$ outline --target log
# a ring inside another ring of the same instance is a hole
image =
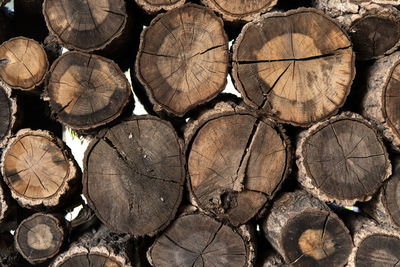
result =
[[[8,85],[13,88],[24,90],[30,90],[41,84],[45,77],[49,65],[46,53],[41,45],[37,42],[35,40],[23,37],[16,37],[4,42],[0,47],[0,59],[2,63],[0,65],[0,78]]]
[[[236,226],[246,223],[254,217],[262,213],[281,185],[290,171],[292,158],[290,142],[279,125],[273,120],[253,114],[238,106],[236,109],[228,105],[222,104],[204,114],[185,130],[185,141],[187,148],[189,183],[192,204]]]
[[[46,90],[50,106],[53,113],[59,122],[75,130],[89,130],[107,124],[121,115],[131,98],[130,84],[124,74],[116,64],[111,60],[99,56],[78,52],[67,52],[57,59],[51,67],[50,72],[49,79]]]
[[[378,266],[382,267],[397,266],[400,261],[400,233],[392,228],[377,224],[371,220],[361,216],[350,216],[347,223],[352,233],[354,247],[349,257],[348,267],[363,266]]]
[[[178,137],[175,131],[169,123],[152,116],[134,116],[113,127],[102,131],[92,140],[85,153],[84,164],[83,191],[89,205],[95,212],[98,218],[113,231],[119,233],[128,233],[136,236],[152,236],[166,227],[174,218],[181,200],[185,175],[185,162]]]
[[[65,226],[62,221],[53,215],[42,213],[37,213],[22,221],[16,230],[14,236],[16,248],[25,259],[32,264],[36,264],[44,262],[52,258],[59,253],[64,242],[66,233],[65,230]]]
[[[339,1],[325,0],[314,0],[314,5],[339,21],[344,28],[349,32],[354,48],[357,60],[367,60],[376,59],[394,52],[400,45],[400,11],[391,5],[393,1],[382,1],[382,3],[373,3],[376,1],[353,1],[343,0]],[[396,5],[399,5],[398,0]]]
[[[397,228],[400,232],[400,157],[396,154],[392,159],[393,170],[393,174],[376,195],[374,196],[372,200],[366,203],[362,203],[360,206],[364,212],[365,212],[372,218],[381,225],[387,225],[390,227]]]
[[[208,8],[192,4],[187,4],[181,7],[157,16],[146,29],[142,32],[139,50],[136,61],[136,75],[145,88],[156,112],[163,110],[176,116],[182,117],[190,110],[216,97],[226,87],[229,61],[228,40],[223,27],[223,22]]]
[[[373,126],[359,115],[351,112],[346,112],[316,124],[300,134],[296,152],[297,159],[296,163],[299,169],[298,180],[305,189],[323,201],[334,202],[343,205],[352,205],[357,201],[369,201],[372,196],[382,185],[385,180],[389,178],[392,172],[388,154],[380,136]]]
[[[349,231],[344,224],[335,213],[331,211],[327,205],[303,191],[298,190],[294,192],[285,193],[275,201],[268,215],[262,222],[262,228],[267,238],[273,246],[284,258],[287,264],[294,266],[343,266],[347,263],[348,257],[352,249],[352,243]]]
[[[0,81],[0,139],[0,149],[6,146],[8,141],[11,136],[11,132],[13,129],[16,121],[17,105],[15,99],[11,97],[11,89],[7,86],[3,85]]]
[[[301,8],[283,13],[268,13],[244,26],[233,47],[233,68],[232,73],[236,87],[241,94],[246,104],[252,108],[264,113],[272,114],[281,122],[287,123],[297,126],[306,127],[331,116],[343,105],[349,92],[355,74],[354,57],[351,43],[347,35],[336,22],[326,15],[314,9]]]
[[[15,248],[14,244],[14,240],[13,237],[10,232],[4,232],[0,234],[0,266],[3,267],[22,266],[26,266],[21,256]]]
[[[213,266],[220,267],[224,266],[239,267],[248,267],[253,266],[254,256],[254,246],[251,233],[246,226],[235,228],[218,221],[205,214],[193,211],[185,212],[178,217],[163,234],[156,239],[154,243],[149,249],[147,255],[150,264],[155,267],[172,266]]]
[[[233,1],[225,0],[200,0],[203,4],[209,7],[218,13],[221,14],[223,19],[230,22],[249,22],[261,15],[261,14],[271,10],[277,3],[277,0],[237,0]]]
[[[68,250],[58,255],[53,261],[50,266],[53,267],[69,267],[82,266],[89,267],[108,266],[131,267],[130,259],[130,255],[133,248],[128,235],[119,236],[111,233],[105,226],[101,226],[95,233],[89,232],[85,234],[76,242],[72,244]]]
[[[397,109],[399,99],[397,91],[400,85],[400,52],[396,52],[391,55],[378,60],[369,68],[366,75],[367,79],[365,94],[362,100],[362,115],[373,121],[376,126],[396,151],[400,151],[400,114]]]
[[[29,208],[54,208],[67,205],[73,198],[73,194],[79,191],[80,169],[64,143],[58,138],[47,131],[38,130],[22,129],[9,142],[2,156],[2,164],[1,169],[3,178],[10,190],[13,198],[16,199],[21,206]],[[67,201],[61,201],[67,197]]]
[[[138,4],[143,10],[149,14],[153,14],[157,13],[161,11],[166,11],[183,6],[186,0],[135,0],[136,4]]]
[[[45,18],[47,26],[51,34],[56,35],[60,43],[65,47],[69,49],[76,49],[88,52],[101,49],[107,46],[113,40],[120,36],[125,27],[127,19],[125,0],[119,0],[113,1],[109,0],[103,1],[90,0],[86,1],[79,0],[67,1],[63,2],[48,0],[44,0],[43,7],[43,14]]]

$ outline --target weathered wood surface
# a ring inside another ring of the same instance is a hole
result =
[[[162,11],[170,10],[181,6],[185,3],[186,0],[135,0],[136,3],[149,14],[153,14]]]
[[[8,141],[11,136],[12,132],[16,120],[17,106],[15,98],[11,98],[11,89],[5,85],[0,82],[0,147],[5,147]]]

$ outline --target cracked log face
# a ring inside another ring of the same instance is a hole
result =
[[[400,262],[400,238],[393,236],[381,234],[373,234],[364,239],[360,244],[358,248],[356,253],[355,262],[356,266],[363,267],[369,267],[374,266],[379,267],[383,266],[388,267],[397,266]]]
[[[22,221],[15,232],[15,243],[16,247],[23,257],[31,263],[36,264],[43,262],[55,256],[59,252],[64,240],[64,230],[57,218],[48,214],[38,213]]]
[[[135,0],[137,4],[141,7],[147,12],[151,14],[163,10],[168,10],[181,6],[185,3],[186,0]]]
[[[356,200],[365,201],[378,189],[391,173],[391,167],[386,150],[382,141],[373,127],[365,120],[354,114],[354,116],[339,115],[316,125],[306,132],[303,133],[297,153],[299,159],[297,163],[300,169],[299,180],[306,188],[312,186],[315,190],[311,191],[326,201],[336,201],[343,204],[350,204]]]
[[[85,51],[91,51],[103,48],[113,40],[120,35],[125,26],[127,18],[125,0],[65,0],[59,1],[45,0],[43,4],[43,13],[48,28],[51,33],[57,36],[62,45],[68,48],[73,48]]]
[[[347,262],[347,258],[351,251],[352,247],[352,243],[350,235],[343,223],[336,216],[332,216],[329,211],[311,211],[309,212],[304,212],[291,219],[282,229],[281,245],[288,263],[291,263],[291,266],[342,266]]]
[[[191,145],[188,154],[188,169],[190,177],[190,189],[199,207],[213,213],[222,219],[227,220],[234,225],[244,224],[257,215],[273,196],[289,172],[291,158],[290,153],[290,147],[288,141],[278,126],[272,120],[259,118],[249,114],[236,114],[231,112],[218,115],[204,120],[203,124],[199,126],[191,140]]]
[[[111,229],[115,232],[132,234],[136,236],[153,235],[167,226],[174,217],[181,200],[185,175],[184,161],[177,135],[171,125],[155,117],[149,116],[137,116],[129,119],[109,129],[103,130],[90,144],[85,154],[84,165],[84,194],[90,206],[95,212],[98,218]]]
[[[400,39],[400,16],[397,14],[398,18],[394,18],[390,16],[366,16],[354,21],[349,29],[349,33],[354,46],[354,50],[358,60],[370,60],[382,56],[395,47],[398,43]]]
[[[313,9],[299,9],[285,13],[274,13],[265,15],[244,27],[234,46],[233,65],[233,77],[237,88],[241,93],[246,104],[264,112],[270,112],[283,122],[305,127],[332,115],[343,105],[348,94],[355,74],[354,59],[351,43],[345,32],[329,17]]]
[[[383,116],[386,120],[387,124],[397,136],[400,139],[400,60],[394,64],[383,93],[382,96],[382,108]]]
[[[226,87],[229,61],[228,40],[224,30],[222,21],[208,8],[192,4],[188,4],[156,17],[142,33],[140,46],[136,62],[136,72],[139,80],[145,87],[155,110],[164,110],[178,116],[183,116],[190,110],[212,99]]]
[[[387,212],[396,226],[400,227],[400,177],[398,176],[392,176],[391,178],[385,185],[383,193],[384,194],[383,203]]]
[[[5,89],[0,85],[0,147],[4,147],[6,144],[11,134],[11,132],[13,125],[15,121],[16,105],[15,100],[11,99]]]
[[[50,107],[60,122],[74,129],[85,130],[97,127],[105,124],[113,120],[119,116],[131,98],[130,84],[125,76],[118,66],[111,60],[99,56],[78,52],[69,52],[62,55],[53,65],[50,71],[50,76],[47,88],[47,92],[50,99]]]
[[[224,20],[231,21],[251,21],[257,16],[270,10],[277,4],[277,0],[215,0],[202,0],[202,4],[203,3],[222,15]]]
[[[23,37],[17,37],[4,42],[0,47],[0,78],[8,85],[13,88],[24,90],[29,90],[42,83],[43,80],[48,69],[48,61],[47,56],[42,46],[38,43],[35,40]]]
[[[219,266],[223,266],[240,267],[247,266],[248,252],[248,245],[238,233],[230,227],[203,214],[190,214],[182,216],[173,222],[173,224],[158,238],[150,249],[148,255],[154,267],[173,266]]]
[[[48,206],[55,206],[59,204],[60,197],[68,191],[66,190],[72,190],[72,181],[79,176],[76,164],[65,149],[61,140],[45,131],[24,129],[19,131],[16,137],[11,139],[3,155],[2,162],[2,172],[3,178],[11,190],[12,195],[23,207]]]

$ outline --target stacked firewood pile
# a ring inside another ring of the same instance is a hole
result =
[[[400,0],[200,0],[13,0],[0,2],[0,139],[1,152],[0,221],[0,266],[146,266],[231,267],[268,266],[400,266]],[[77,162],[62,137],[62,128],[91,140],[81,161]],[[231,79],[239,97],[223,92]],[[133,111],[139,100],[148,115],[135,115]],[[83,207],[75,218],[69,219],[71,211],[79,206]]]

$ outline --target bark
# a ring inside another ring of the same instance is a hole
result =
[[[150,14],[154,14],[163,11],[167,11],[181,6],[185,4],[185,0],[135,0],[136,3],[146,12]]]
[[[1,119],[0,124],[0,147],[2,148],[6,146],[8,141],[11,136],[16,121],[17,113],[17,107],[16,100],[11,97],[11,89],[6,85],[0,82],[0,115]]]

